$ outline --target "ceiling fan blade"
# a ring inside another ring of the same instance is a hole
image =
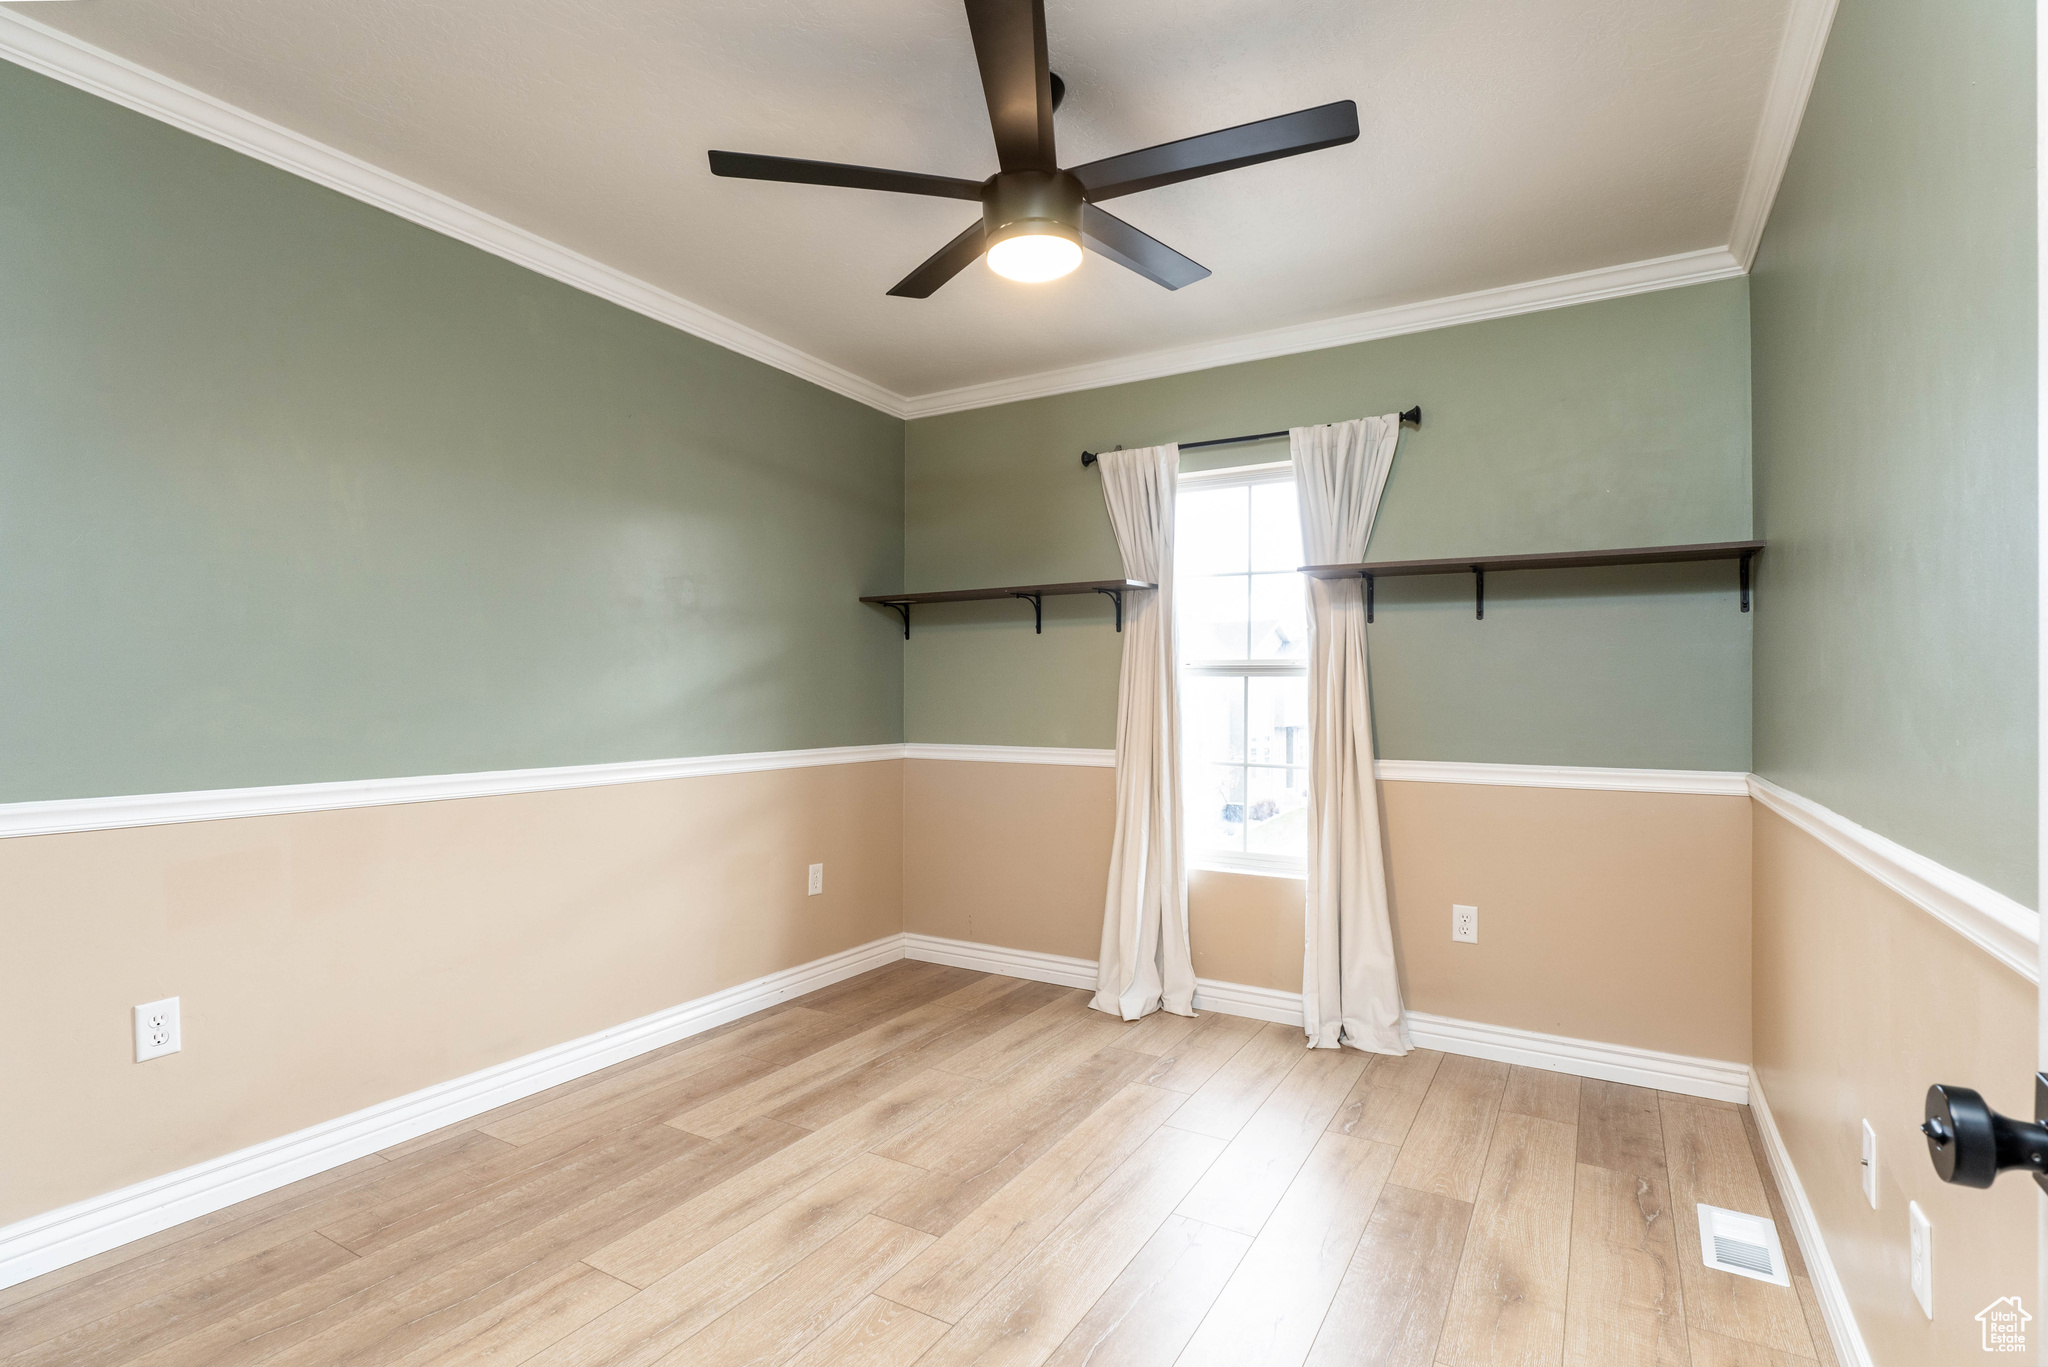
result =
[[[1099,253],[1169,290],[1175,290],[1209,276],[1211,271],[1124,221],[1090,204],[1084,204],[1082,211],[1082,232],[1087,245]]]
[[[1352,142],[1359,136],[1356,102],[1345,100],[1098,160],[1069,170],[1082,182],[1087,200],[1098,201],[1268,161]]]
[[[1043,0],[966,0],[966,7],[1001,170],[1057,170],[1053,124],[1053,106]]]
[[[979,219],[886,293],[891,296],[911,298],[926,298],[982,255],[985,249],[985,226]]]
[[[712,173],[717,176],[855,188],[980,201],[984,188],[983,183],[954,178],[834,163],[712,150],[708,153]]]

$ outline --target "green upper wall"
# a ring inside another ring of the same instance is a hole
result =
[[[1761,560],[1755,667],[1756,769],[1762,775],[2030,905],[2036,901],[2034,43],[2032,7],[1914,0],[1847,0],[1841,7],[1752,278],[1758,525],[1772,548]]]
[[[4,63],[0,65],[0,572],[0,802],[900,741],[901,634],[852,600],[901,583],[903,423],[892,417],[189,135]]]
[[[1121,570],[1095,471],[1079,466],[1080,451],[1273,430],[1423,406],[1424,428],[1404,433],[1370,550],[1379,559],[1580,549],[1740,539],[1751,531],[1748,286],[1736,279],[913,421],[906,437],[905,587],[935,589],[1112,577]],[[1733,565],[1493,575],[1487,585],[1487,618],[1474,621],[1469,579],[1382,581],[1372,638],[1376,727],[1383,758],[1745,770],[1749,767],[1750,617],[1738,612]],[[1047,599],[1044,636],[1033,635],[1028,606],[998,602],[919,609],[906,653],[905,712],[909,739],[924,742],[1106,747],[1114,743],[1119,644],[1104,600]],[[1186,469],[1287,459],[1285,441],[1188,453]]]

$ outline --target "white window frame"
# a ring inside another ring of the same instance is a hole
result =
[[[1306,878],[1306,856],[1277,855],[1244,851],[1219,851],[1196,847],[1192,841],[1186,841],[1188,869],[1299,879]],[[1178,491],[1296,482],[1294,468],[1290,460],[1179,474]],[[1188,661],[1177,663],[1183,676],[1270,677],[1306,677],[1308,661]],[[1182,744],[1184,738],[1176,736],[1176,744]],[[1183,750],[1182,769],[1187,761]]]

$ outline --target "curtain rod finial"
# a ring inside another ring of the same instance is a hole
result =
[[[1422,412],[1421,407],[1417,405],[1399,414],[1399,420],[1402,424],[1412,426],[1419,429],[1422,424]]]

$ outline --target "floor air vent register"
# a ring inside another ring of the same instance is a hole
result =
[[[1782,1248],[1775,1225],[1771,1220],[1702,1204],[1697,1207],[1702,1259],[1707,1267],[1783,1286],[1789,1285]]]

